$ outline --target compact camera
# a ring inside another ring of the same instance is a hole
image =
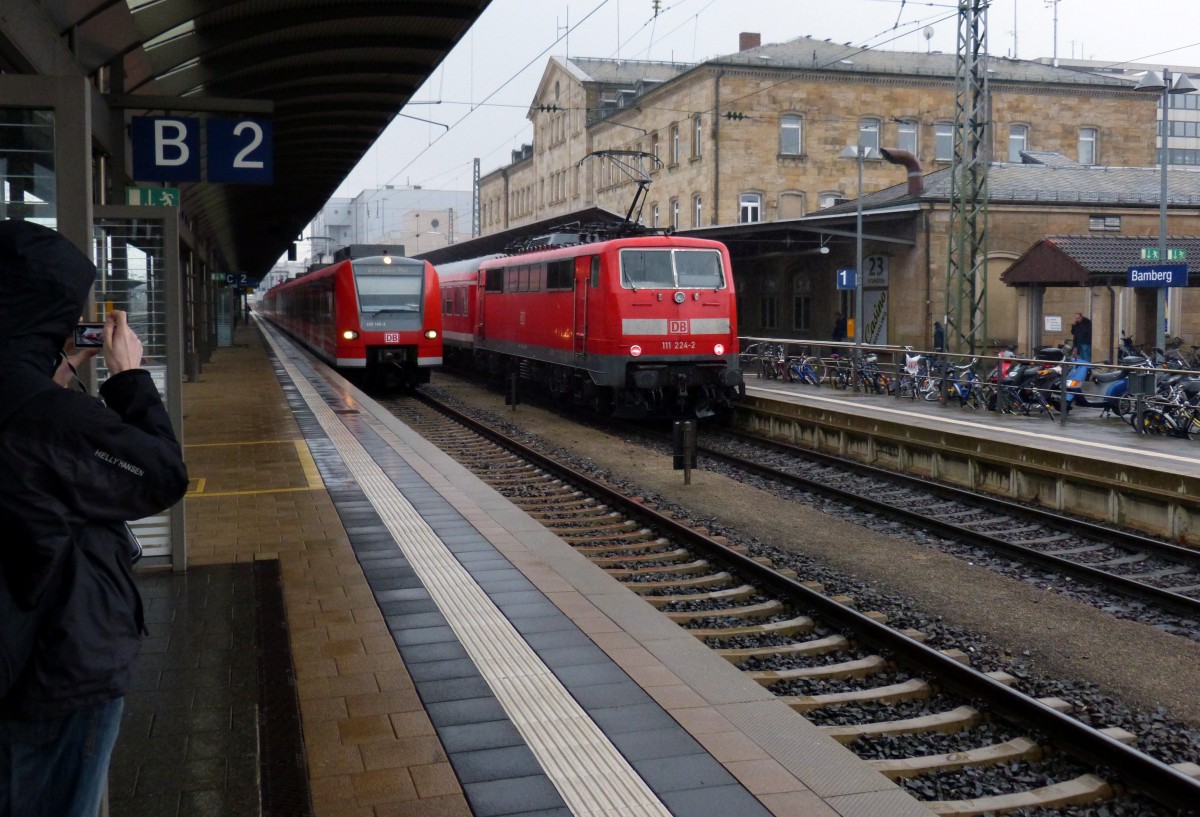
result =
[[[81,323],[76,325],[74,333],[74,346],[77,348],[94,347],[103,347],[103,323]]]

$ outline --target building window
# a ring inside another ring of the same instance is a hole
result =
[[[811,298],[807,295],[799,294],[794,297],[793,302],[793,329],[797,332],[806,332],[810,330],[811,326]]]
[[[693,218],[694,220],[693,227],[702,227],[702,200],[701,196],[697,195],[693,197]]]
[[[803,146],[802,139],[802,118],[797,115],[788,114],[780,117],[780,153],[784,155],[801,155]]]
[[[940,122],[935,124],[935,160],[940,161],[951,161],[953,158],[954,142],[954,127],[953,123],[947,122]]]
[[[771,329],[775,328],[777,320],[777,298],[773,295],[764,295],[760,297],[760,328],[765,329]]]
[[[752,223],[762,221],[762,196],[757,193],[742,193],[739,198],[739,223]]]
[[[672,230],[679,230],[679,203],[678,199],[672,199],[670,203],[671,207],[671,226]]]
[[[656,132],[651,135],[651,152],[655,160],[652,164],[651,169],[655,169],[659,163],[660,158],[659,149],[659,134]]]
[[[657,203],[651,205],[651,215],[652,219],[651,226],[655,228],[659,228],[660,218],[659,207]]]
[[[702,154],[702,117],[696,116],[693,121],[693,134],[692,157],[699,158]]]
[[[1121,228],[1121,216],[1097,215],[1089,215],[1089,231],[1099,231],[1120,232]]]
[[[1028,149],[1028,127],[1023,125],[1011,125],[1009,129],[1008,150],[1008,162],[1021,163],[1022,161],[1021,153]]]
[[[779,197],[779,204],[777,216],[780,220],[799,218],[805,216],[805,195],[801,192],[782,192]]]
[[[898,139],[897,141],[899,149],[912,153],[914,156],[919,155],[918,146],[918,121],[910,119],[901,119],[898,124]]]
[[[823,192],[818,195],[818,208],[823,209],[834,206],[841,201],[841,194],[838,192]]]
[[[1078,157],[1079,164],[1089,165],[1093,165],[1097,163],[1097,158],[1096,145],[1098,132],[1096,128],[1081,128],[1079,132]]]
[[[671,136],[670,159],[671,164],[674,165],[678,163],[680,156],[680,133],[678,124],[671,127]]]
[[[864,118],[860,120],[859,135],[859,143],[862,147],[868,149],[862,154],[866,158],[878,158],[880,145],[879,138],[880,120],[876,118]]]

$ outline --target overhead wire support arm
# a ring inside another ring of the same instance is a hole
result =
[[[651,180],[649,171],[645,168],[644,161],[648,159],[652,170],[663,166],[661,160],[652,153],[636,150],[608,149],[592,151],[580,159],[576,166],[582,166],[584,162],[593,157],[605,158],[623,174],[637,185],[638,189],[625,216],[626,229],[633,229],[640,221],[642,208]]]

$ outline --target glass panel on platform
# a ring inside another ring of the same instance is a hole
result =
[[[0,108],[0,219],[24,219],[57,229],[55,158],[54,110],[22,108]]]
[[[101,219],[96,220],[93,233],[93,256],[98,272],[94,290],[98,321],[111,310],[125,310],[128,314],[128,321],[143,343],[143,367],[150,372],[165,402],[167,398],[167,324],[166,269],[163,225],[159,220]],[[170,511],[130,523],[147,556],[170,555],[171,537]],[[96,380],[98,386],[108,377],[108,370],[99,365]]]

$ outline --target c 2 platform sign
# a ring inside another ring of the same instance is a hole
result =
[[[267,184],[273,182],[273,127],[269,121],[258,119],[211,118],[207,120],[206,156],[202,157],[200,142],[201,119],[186,117],[132,117],[130,134],[133,177],[139,181],[198,182],[202,180],[202,158],[206,159],[207,181],[217,183]]]

